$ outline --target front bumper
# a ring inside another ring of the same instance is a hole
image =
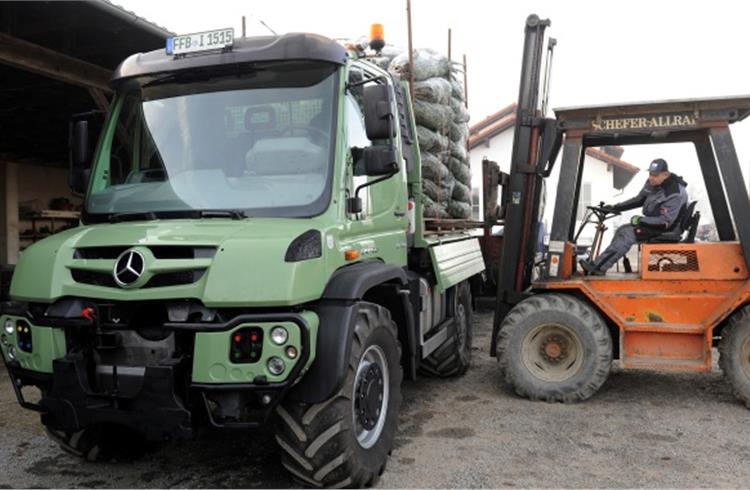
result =
[[[82,328],[67,320],[64,328],[32,326],[34,351],[22,358],[8,359],[7,346],[3,349],[3,357],[19,402],[25,408],[41,412],[42,422],[51,429],[74,432],[96,424],[113,423],[129,427],[141,433],[149,440],[157,441],[192,437],[196,424],[228,428],[253,428],[265,423],[275,407],[308,367],[314,355],[312,348],[317,331],[317,315],[286,313],[241,314],[224,323],[166,323],[164,327],[194,342],[192,355],[172,359],[167,363],[143,366],[95,363],[92,357],[79,352],[60,352],[61,344],[65,347],[68,330]],[[290,341],[299,342],[299,355],[280,381],[258,373],[259,362],[252,364],[232,364],[227,357],[228,343],[238,329],[278,324],[295,324],[298,337],[290,336]],[[53,331],[58,331],[56,350],[36,351],[38,343]],[[24,399],[22,386],[37,386],[43,395],[37,404]],[[29,360],[42,355],[60,356],[48,363],[34,364]],[[218,348],[222,359],[211,358]],[[0,324],[8,317],[1,316]],[[66,333],[60,341],[59,334]]]

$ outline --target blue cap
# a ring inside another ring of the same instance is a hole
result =
[[[653,175],[657,175],[661,173],[669,170],[667,162],[663,159],[659,158],[652,161],[649,166],[649,173]]]

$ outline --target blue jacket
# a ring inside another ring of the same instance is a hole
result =
[[[686,189],[687,185],[680,176],[672,174],[659,186],[653,186],[646,181],[645,185],[636,197],[613,206],[618,211],[625,211],[642,206],[642,213],[641,224],[668,230],[674,225],[682,207],[686,205],[688,199]]]

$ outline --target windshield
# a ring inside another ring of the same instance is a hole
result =
[[[124,90],[118,98],[103,138],[86,203],[86,217],[92,221],[103,221],[116,214],[143,213],[158,217],[178,217],[188,212],[219,210],[240,210],[247,216],[301,217],[317,215],[326,209],[330,196],[332,167],[336,82],[335,66],[317,63],[285,62],[234,70],[226,73],[171,75],[145,81]]]

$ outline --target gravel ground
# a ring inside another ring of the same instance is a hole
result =
[[[750,413],[735,400],[718,370],[707,375],[614,371],[599,393],[586,403],[571,405],[536,403],[516,397],[502,381],[494,359],[487,355],[493,315],[485,310],[475,316],[474,364],[467,376],[449,381],[428,379],[404,383],[404,401],[396,447],[378,487],[746,487],[750,477],[750,425],[746,423]],[[0,377],[0,488],[15,487],[210,487],[262,487],[285,488],[294,485],[281,467],[272,437],[267,431],[210,433],[195,441],[169,445],[133,463],[87,464],[63,452],[45,438],[35,414],[22,410],[17,404],[5,372]]]

